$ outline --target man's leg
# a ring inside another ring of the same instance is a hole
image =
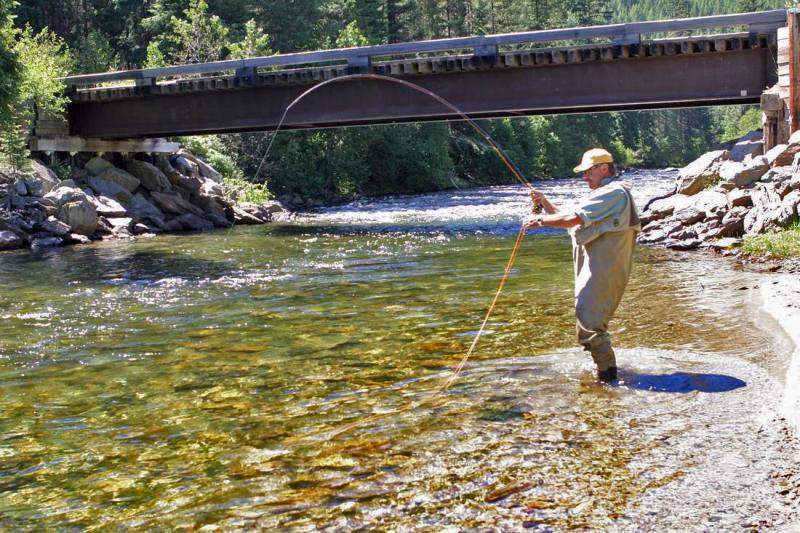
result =
[[[611,373],[616,374],[616,360],[614,351],[611,344],[611,340],[606,328],[606,324],[592,324],[591,317],[586,316],[579,307],[576,311],[576,326],[578,343],[582,345],[586,351],[590,352],[598,370],[598,376],[611,378],[606,380],[612,380],[617,377]]]

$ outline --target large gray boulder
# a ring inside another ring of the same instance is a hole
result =
[[[762,233],[770,229],[776,229],[786,225],[794,218],[790,209],[785,209],[781,198],[775,189],[774,184],[766,183],[759,183],[751,192],[753,207],[745,216],[744,223],[746,233],[751,234],[755,234]]]
[[[112,217],[121,217],[127,214],[126,208],[116,200],[110,197],[100,194],[94,195],[96,196],[87,195],[94,206],[99,216]]]
[[[178,156],[184,158],[197,166],[197,170],[200,176],[204,178],[210,179],[218,183],[222,183],[223,179],[222,174],[217,171],[207,163],[198,158],[188,151],[182,149],[177,152]]]
[[[172,188],[169,178],[156,166],[144,161],[138,160],[130,160],[127,164],[127,168],[130,173],[138,179],[143,187],[151,191],[166,191]]]
[[[194,204],[202,209],[205,214],[204,216],[213,222],[216,227],[230,227],[233,225],[231,220],[229,218],[227,207],[219,202],[225,199],[209,196],[199,196],[194,198]]]
[[[59,208],[57,215],[57,219],[67,224],[71,228],[72,232],[84,235],[91,235],[97,227],[98,216],[94,206],[85,194],[81,193],[82,197],[77,197],[62,204]]]
[[[725,193],[711,189],[706,189],[691,197],[691,204],[699,210],[710,216],[719,211],[727,211],[727,201]]]
[[[213,229],[214,225],[211,221],[191,213],[187,213],[177,217],[169,222],[178,222],[183,230],[192,231],[204,231]]]
[[[0,250],[14,249],[23,246],[24,242],[20,237],[13,232],[5,230],[0,230]]]
[[[53,203],[57,208],[69,201],[79,200],[86,197],[85,193],[76,187],[64,186],[60,186],[45,195],[44,199]]]
[[[173,168],[182,174],[190,177],[199,178],[200,176],[199,166],[193,161],[186,157],[184,154],[179,153],[172,156],[169,161]]]
[[[206,195],[224,197],[224,190],[220,184],[210,179],[204,179],[202,184],[201,193]]]
[[[727,193],[726,198],[729,209],[736,207],[746,207],[752,205],[752,199],[749,191],[744,189],[735,189]]]
[[[757,130],[747,134],[738,140],[734,146],[730,149],[732,161],[743,162],[747,156],[757,156],[763,154],[763,133]]]
[[[165,212],[177,215],[182,215],[187,213],[191,213],[196,215],[202,217],[204,213],[200,208],[195,206],[177,194],[171,193],[156,192],[154,191],[151,196],[156,205]]]
[[[800,174],[795,173],[791,167],[777,167],[770,169],[762,178],[760,182],[772,184],[779,196],[783,197],[790,192],[796,189],[800,188]]]
[[[128,211],[131,217],[135,219],[149,219],[153,221],[163,222],[165,218],[163,211],[144,197],[142,194],[135,194],[128,205]]]
[[[759,156],[750,160],[746,163],[739,163],[732,161],[726,161],[720,165],[720,176],[723,181],[732,183],[734,187],[743,187],[761,178],[770,168],[769,162],[765,156]]]
[[[16,194],[20,196],[27,196],[29,193],[24,179],[19,179],[13,182],[13,189]]]
[[[693,195],[697,193],[720,180],[719,170],[722,162],[731,159],[731,152],[727,150],[719,150],[706,153],[685,167],[680,170],[677,187],[677,193],[688,195]]]
[[[30,178],[26,179],[26,186],[30,193],[35,196],[43,196],[54,189],[59,185],[60,180],[53,170],[48,167],[38,160],[34,159],[30,162],[34,173]]]
[[[61,245],[63,241],[63,239],[59,237],[51,236],[41,236],[33,239],[31,243],[31,248],[36,249],[54,247]]]
[[[767,152],[765,156],[769,162],[770,166],[775,167],[784,166],[788,166],[792,164],[796,154],[800,153],[800,143],[793,144],[781,144],[777,145]]]
[[[51,216],[37,225],[38,229],[52,234],[58,236],[63,236],[71,232],[71,227],[65,223],[52,216]]]
[[[114,167],[109,167],[102,171],[98,176],[100,178],[117,184],[129,191],[132,192],[140,185],[140,181],[136,177],[121,169]]]
[[[107,197],[124,204],[130,202],[132,195],[129,189],[116,182],[107,180],[101,177],[89,176],[87,179],[88,186],[99,195]]]
[[[800,190],[793,190],[782,199],[781,204],[782,219],[787,221],[787,223],[792,221],[800,215],[798,211],[800,204]]]
[[[99,156],[96,156],[89,160],[84,166],[90,175],[98,176],[105,170],[109,168],[113,168],[114,166],[111,162]]]

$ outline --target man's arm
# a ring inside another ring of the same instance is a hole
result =
[[[538,227],[547,226],[567,229],[579,225],[582,221],[580,217],[573,213],[562,213],[556,212],[552,214],[540,215],[532,215],[526,218],[523,224],[527,229]]]

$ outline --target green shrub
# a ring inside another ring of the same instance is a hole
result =
[[[770,255],[776,257],[800,257],[800,221],[796,221],[780,232],[748,236],[745,237],[741,246],[742,251],[749,254],[759,256]]]
[[[207,136],[197,136],[181,138],[180,142],[184,148],[205,161],[215,169],[222,174],[224,178],[236,180],[243,180],[244,176],[242,172],[231,157],[228,155],[225,147],[216,135],[209,135]]]
[[[219,136],[213,135],[199,136],[187,137],[180,139],[181,144],[188,150],[208,163],[223,176],[223,188],[226,194],[238,202],[263,203],[273,198],[265,183],[254,183],[247,180],[242,171],[236,164],[232,157],[228,155],[226,147]]]
[[[272,199],[272,195],[264,183],[251,183],[242,178],[223,178],[223,189],[227,195],[237,201],[237,203],[248,202],[259,204],[264,203]]]

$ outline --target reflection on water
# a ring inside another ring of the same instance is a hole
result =
[[[469,345],[497,284],[526,204],[521,188],[503,187],[373,202],[322,211],[294,226],[239,228],[196,235],[0,255],[0,499],[0,527],[14,530],[58,528],[372,530],[662,529],[687,530],[727,529],[781,518],[769,474],[778,458],[764,429],[780,389],[770,369],[780,360],[773,339],[747,322],[741,288],[759,281],[707,256],[639,249],[633,281],[612,328],[622,369],[619,387],[594,384],[590,359],[573,345],[572,287],[569,242],[561,232],[540,232],[527,237],[505,292],[473,359],[442,402],[367,423],[332,440],[297,439],[418,400],[440,385]],[[649,175],[635,176],[639,198],[666,186]],[[568,202],[582,184],[543,184],[555,197]]]

